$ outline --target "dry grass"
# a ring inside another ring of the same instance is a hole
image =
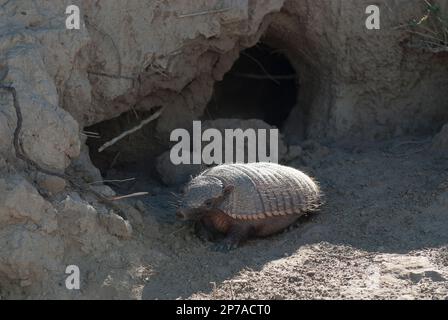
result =
[[[420,17],[416,18],[412,20],[405,26],[408,31],[412,35],[410,43],[411,47],[416,48],[420,48],[435,53],[444,52],[448,52],[448,9],[445,4],[443,6],[434,1],[424,0],[423,6],[424,14]]]

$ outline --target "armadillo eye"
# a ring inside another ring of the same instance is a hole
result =
[[[211,200],[206,200],[205,203],[206,206],[211,206],[213,203],[213,201]]]

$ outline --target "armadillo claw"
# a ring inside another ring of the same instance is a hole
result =
[[[237,248],[239,246],[235,243],[225,242],[221,242],[214,245],[213,246],[212,250],[216,252],[227,253]]]

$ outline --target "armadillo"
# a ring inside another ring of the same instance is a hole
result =
[[[206,170],[191,180],[184,189],[184,195],[177,211],[178,218],[185,220],[192,220],[196,222],[196,230],[210,240],[216,240],[221,237],[221,242],[215,247],[224,252],[235,248],[248,239],[255,237],[265,237],[279,232],[293,224],[301,215],[318,210],[322,202],[322,194],[316,181],[304,173],[294,168],[273,163],[258,162],[245,164],[241,163],[220,165]]]

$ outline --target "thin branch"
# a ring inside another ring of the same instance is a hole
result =
[[[137,126],[131,129],[124,132],[115,138],[107,142],[98,149],[98,153],[103,151],[107,148],[113,145],[122,139],[131,134],[139,130],[144,126],[153,121],[159,118],[162,113],[164,109],[165,108],[161,108],[161,109],[148,118],[144,120]]]
[[[120,196],[109,198],[110,201],[116,201],[128,198],[137,197],[146,195],[150,194],[147,192],[140,192],[131,194],[128,195]]]
[[[169,234],[169,236],[175,235],[176,234],[183,230],[184,230],[188,227],[187,226],[183,226],[181,227]]]
[[[100,134],[99,133],[87,131],[84,130],[80,132],[80,134],[88,137],[89,138],[101,138]]]
[[[121,183],[126,182],[133,181],[137,178],[128,178],[130,179],[116,180],[105,180],[97,181],[89,183],[90,185],[95,184],[113,183]]]
[[[79,134],[86,136],[88,138],[99,139],[102,137],[100,136],[87,134],[83,132],[82,132]]]
[[[408,31],[412,34],[418,35],[422,37],[436,41],[438,41],[442,42],[442,40],[436,37],[431,36],[427,34],[416,31]]]
[[[121,151],[119,151],[114,157],[110,165],[109,169],[112,169],[115,165],[118,159],[121,154]]]
[[[242,52],[241,54],[249,58],[250,59],[259,66],[259,67],[266,75],[271,80],[278,85],[280,85],[280,84],[277,80],[273,78],[261,63],[256,59],[250,55],[246,53]]]
[[[96,132],[94,132],[83,130],[82,132],[86,134],[100,136],[100,134]]]

